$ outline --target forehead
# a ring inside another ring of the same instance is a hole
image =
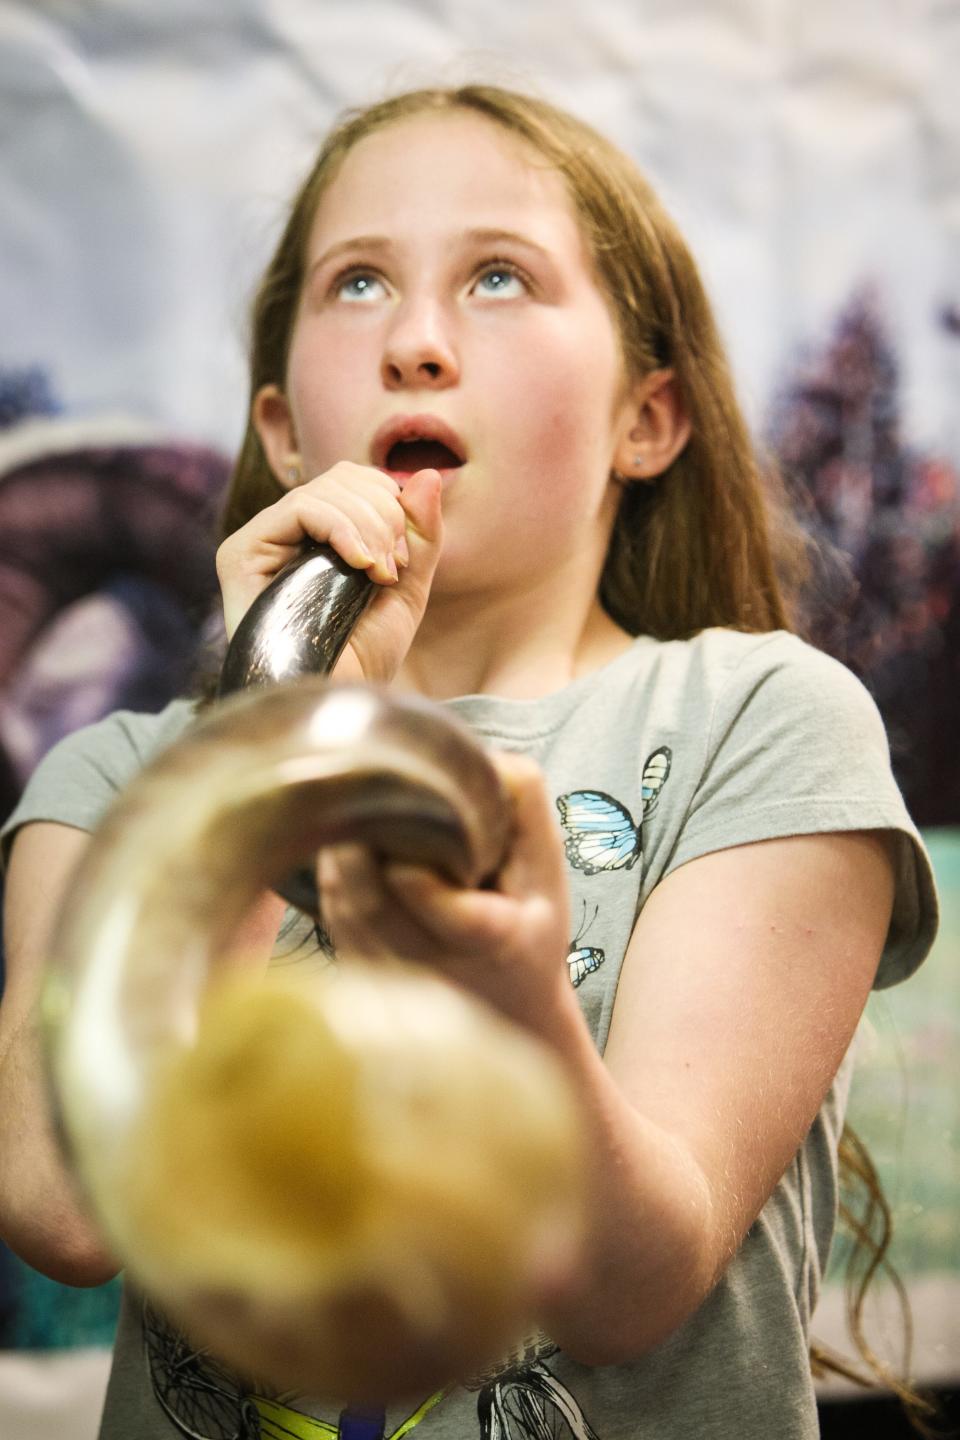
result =
[[[487,118],[459,110],[403,118],[362,139],[351,149],[321,200],[314,221],[314,243],[330,244],[357,234],[387,234],[409,227],[426,235],[436,229],[452,230],[476,227],[523,229],[535,239],[563,245],[586,256],[576,212],[561,174],[532,145]]]

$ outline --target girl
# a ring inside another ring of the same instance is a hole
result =
[[[339,952],[392,950],[434,967],[547,1041],[574,1075],[592,1135],[592,1221],[584,1266],[545,1303],[545,1341],[509,1366],[372,1422],[366,1434],[638,1437],[814,1437],[818,1430],[808,1360],[808,1325],[833,1228],[848,1049],[870,988],[903,979],[925,956],[936,922],[930,867],[891,776],[881,721],[851,674],[795,637],[782,576],[790,538],[765,495],[697,271],[673,225],[627,159],[582,123],[542,102],[490,87],[412,92],[348,117],[327,141],[298,198],[255,305],[250,422],[228,500],[218,567],[228,631],[307,536],[329,543],[380,586],[338,667],[339,677],[382,682],[441,700],[499,750],[516,802],[516,836],[495,890],[457,893],[432,874],[396,865],[381,872],[347,846],[321,863],[325,905]],[[108,797],[192,715],[182,700],[157,717],[116,716],[52,753],[8,826],[10,983],[4,1005],[3,1224],[14,1245],[38,1268],[82,1284],[105,1278],[114,1264],[77,1206],[44,1124],[31,1018],[51,908]],[[146,1305],[126,1299],[103,1435],[336,1434],[336,1408],[248,1395],[210,1359],[189,1354]],[[249,927],[268,949],[281,917],[266,899]],[[310,940],[281,926],[286,953]]]

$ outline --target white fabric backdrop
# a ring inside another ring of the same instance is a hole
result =
[[[960,5],[939,0],[695,0],[554,0],[550,6],[501,0],[198,0],[0,0],[0,363],[49,365],[55,387],[73,414],[120,407],[188,437],[233,446],[245,404],[242,340],[247,297],[293,184],[334,112],[402,84],[467,73],[533,85],[598,123],[648,167],[692,239],[714,293],[751,414],[758,420],[788,358],[820,333],[857,285],[873,279],[885,297],[903,366],[905,418],[913,441],[943,453],[960,453],[960,345],[936,319],[944,307],[960,305]]]

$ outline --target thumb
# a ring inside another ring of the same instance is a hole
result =
[[[401,574],[401,584],[392,594],[404,603],[415,617],[418,625],[426,604],[443,543],[442,482],[440,472],[435,469],[424,469],[410,474],[401,491],[400,502],[406,516],[406,537],[409,554],[409,564]]]
[[[412,549],[415,544],[438,549],[442,540],[443,527],[441,503],[442,483],[440,472],[433,468],[420,470],[411,474],[404,484],[399,500],[407,517],[407,537]]]
[[[441,508],[442,479],[438,470],[425,469],[413,473],[405,482],[399,499],[406,517],[405,535],[409,557],[408,564],[401,570],[398,584],[378,587],[370,605],[357,624],[346,653],[333,671],[335,679],[347,679],[359,667],[362,678],[369,682],[389,683],[410,648],[425,611],[441,550],[443,535]]]

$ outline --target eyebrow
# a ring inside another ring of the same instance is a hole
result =
[[[327,249],[310,267],[310,275],[340,255],[355,250],[385,253],[395,249],[395,242],[388,237],[375,235],[360,235],[338,242]],[[456,238],[474,244],[494,244],[506,242],[520,246],[547,259],[550,255],[545,248],[522,234],[501,228],[474,228],[464,232]]]

